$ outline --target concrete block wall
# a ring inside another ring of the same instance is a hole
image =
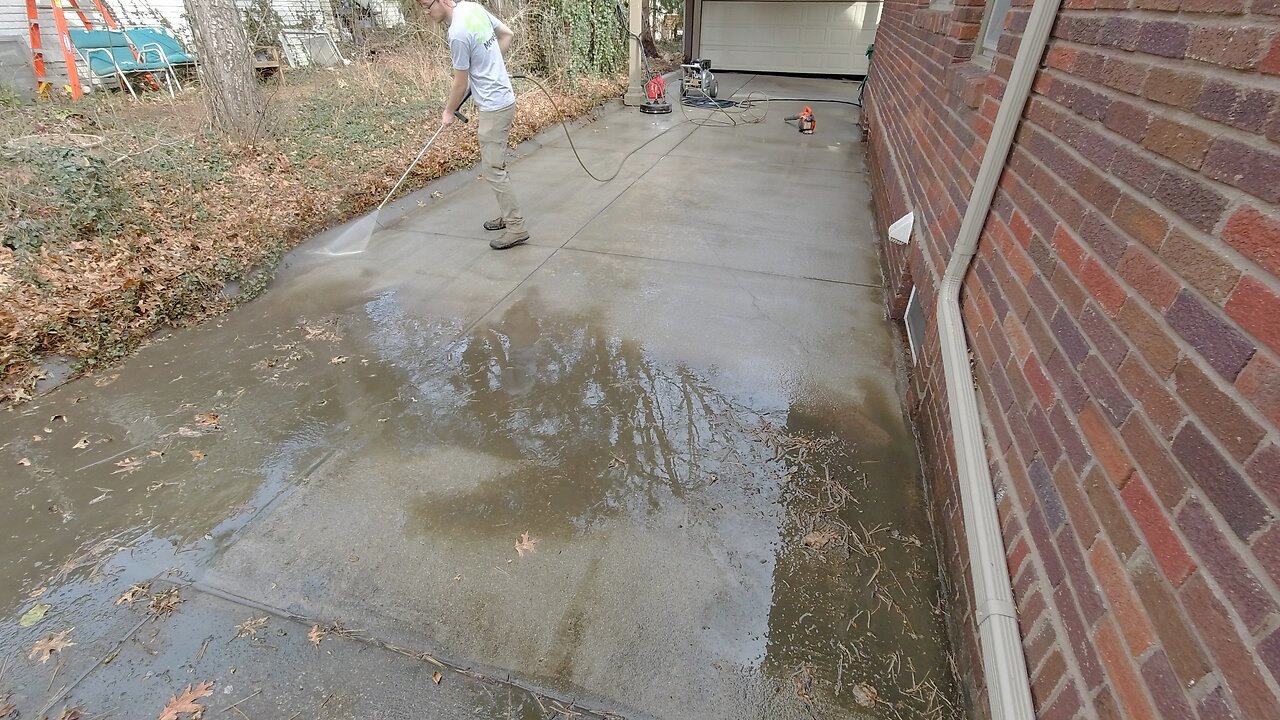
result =
[[[962,297],[989,452],[1038,715],[1045,718],[1280,718],[1280,3],[1276,0],[1064,0]],[[968,605],[967,562],[932,306],[1029,12],[1030,0],[1015,0],[990,67],[972,60],[986,1],[956,0],[954,6],[887,0],[881,20],[864,111],[880,226],[914,210],[917,230],[910,246],[884,245],[889,312],[900,318],[914,286],[929,317],[922,362],[913,369],[909,398],[931,474],[936,522],[943,531],[960,665],[979,716],[985,712],[984,688]]]

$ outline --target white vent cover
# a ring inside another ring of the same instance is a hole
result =
[[[914,219],[914,213],[910,212],[894,222],[888,229],[888,235],[891,241],[904,245],[909,242],[913,227]]]
[[[913,365],[918,365],[922,354],[926,328],[926,320],[923,307],[918,295],[917,289],[913,286],[907,305],[904,319],[913,360]]]

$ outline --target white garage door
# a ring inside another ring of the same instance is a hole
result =
[[[768,2],[742,2],[734,0],[705,0],[703,4],[699,55],[710,60],[714,69],[813,74],[861,75],[867,72],[866,48],[873,42],[881,6],[880,2],[818,2],[777,0]]]

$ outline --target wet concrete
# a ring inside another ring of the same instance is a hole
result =
[[[777,103],[766,123],[724,129],[618,111],[574,132],[587,162],[604,174],[646,140],[613,183],[598,186],[582,174],[561,136],[511,166],[535,240],[527,247],[492,253],[478,224],[494,212],[483,182],[463,182],[373,239],[367,252],[335,259],[318,254],[325,237],[295,252],[271,293],[215,324],[172,334],[112,373],[73,383],[0,419],[7,441],[0,449],[0,538],[0,708],[12,701],[25,718],[83,705],[87,716],[157,718],[169,697],[203,681],[214,682],[208,717],[551,717],[700,718],[958,718],[936,568],[912,437],[897,401],[894,335],[883,318],[866,182],[852,112],[819,107],[819,133],[804,137],[780,120],[796,103]],[[726,76],[725,89],[851,98],[857,86],[836,82]],[[34,642],[66,630],[74,643],[42,663],[27,656]],[[147,603],[170,587],[185,601],[155,618]],[[268,618],[256,636],[236,638],[237,624]],[[135,583],[150,583],[134,603],[116,601]],[[18,618],[44,604],[48,612],[29,628]]]

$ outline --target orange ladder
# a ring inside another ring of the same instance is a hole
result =
[[[78,76],[74,50],[69,37],[69,30],[63,8],[64,3],[75,11],[85,30],[94,30],[94,24],[76,0],[51,0],[55,29],[61,46],[69,80],[68,85],[73,100],[82,97],[83,89]],[[47,79],[37,0],[27,0],[27,12],[30,29],[30,37],[37,88],[43,96],[52,85]],[[119,22],[103,0],[92,0],[94,8],[101,18],[101,23],[111,30],[120,30]],[[143,77],[152,89],[159,90],[159,83],[150,73]],[[138,52],[132,48],[135,59]]]
[[[68,85],[72,99],[79,99],[84,93],[78,76],[74,50],[71,44],[65,15],[62,8],[62,0],[52,0],[53,18],[68,76]],[[48,80],[42,37],[41,22],[36,0],[26,0],[26,3],[34,70],[38,92],[44,96],[52,85]]]

